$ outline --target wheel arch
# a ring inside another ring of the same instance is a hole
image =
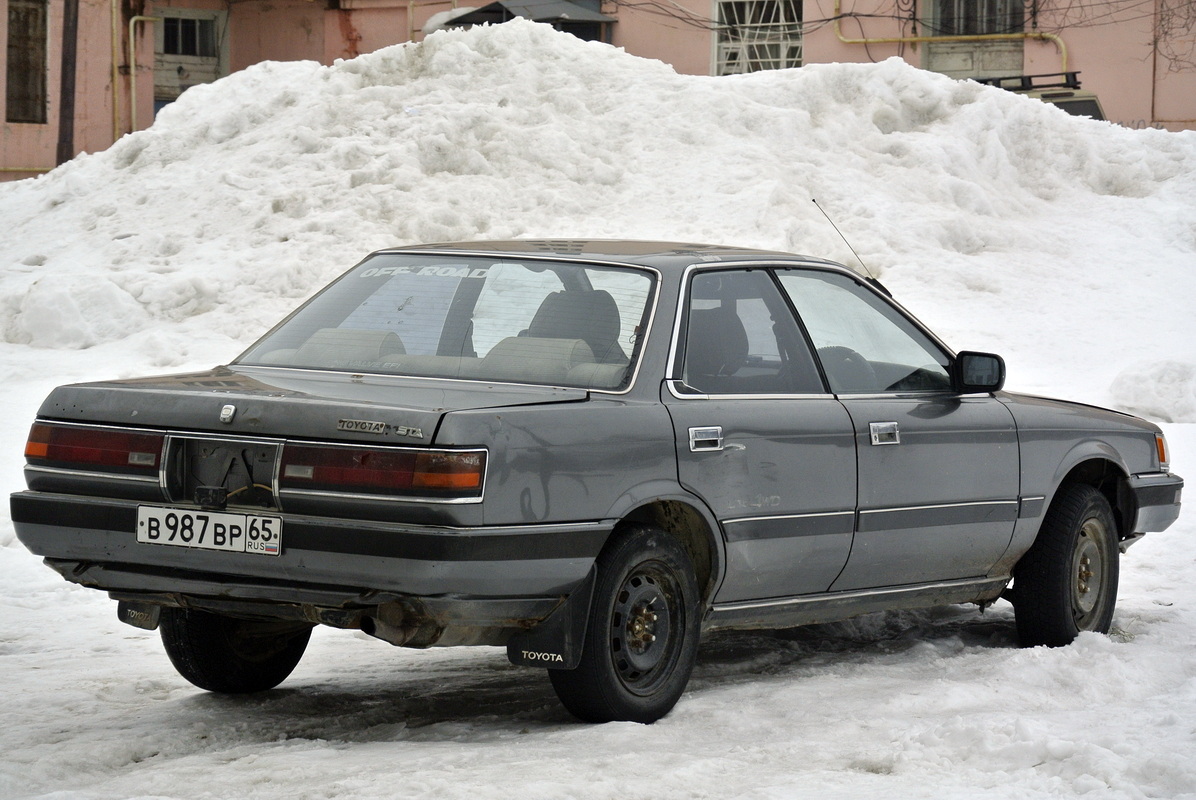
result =
[[[725,561],[722,535],[716,519],[700,500],[682,491],[674,483],[655,487],[655,492],[639,492],[623,497],[611,516],[619,520],[619,525],[639,523],[653,525],[660,528],[678,540],[686,550],[694,565],[699,592],[703,601],[708,604],[722,580]]]
[[[722,579],[725,561],[717,522],[701,502],[672,483],[661,481],[643,486],[619,499],[606,519],[617,520],[603,548],[610,548],[619,538],[618,533],[629,526],[648,525],[661,529],[681,545],[693,563],[700,606],[698,614],[701,621]],[[589,574],[562,605],[531,629],[516,633],[507,642],[507,658],[515,665],[570,669],[575,667],[582,653],[581,643],[586,637],[597,570],[596,564]]]
[[[1080,484],[1094,487],[1106,497],[1113,511],[1119,540],[1132,536],[1129,530],[1137,516],[1133,494],[1129,489],[1129,469],[1116,449],[1103,440],[1087,439],[1072,446],[1061,459],[1052,454],[1048,463],[1056,465],[1053,470],[1043,463],[1047,458],[1046,453],[1038,453],[1030,458],[1030,475],[1037,476],[1027,484],[1027,462],[1023,461],[1023,504],[1042,499],[1037,511],[1019,517],[1009,546],[1002,558],[993,566],[990,574],[1009,574],[1033,545],[1040,533],[1047,512],[1066,486]],[[1023,448],[1023,459],[1028,455]]]
[[[1092,455],[1072,465],[1057,482],[1052,502],[1064,486],[1080,484],[1091,486],[1105,496],[1112,510],[1117,527],[1118,538],[1123,539],[1130,535],[1130,527],[1135,517],[1136,511],[1133,493],[1129,490],[1128,479],[1128,472],[1120,460],[1105,453]]]

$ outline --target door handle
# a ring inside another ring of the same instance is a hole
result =
[[[714,426],[710,427],[689,427],[689,434],[690,450],[695,452],[700,451],[721,451],[724,447],[723,432],[721,426]]]
[[[871,444],[875,446],[880,445],[895,445],[900,444],[900,434],[898,423],[894,422],[871,422],[870,426]]]

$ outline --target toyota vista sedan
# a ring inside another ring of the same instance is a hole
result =
[[[1163,531],[1178,517],[1183,480],[1169,472],[1167,447],[1159,428],[1132,415],[1004,391],[1005,365],[996,354],[951,351],[874,281],[820,258],[726,247],[630,241],[519,241],[424,245],[375,252],[306,303],[230,364],[199,373],[60,386],[42,404],[25,446],[27,490],[11,495],[11,513],[19,539],[68,581],[109,593],[123,622],[160,632],[167,655],[184,678],[208,692],[247,693],[274,688],[296,668],[315,624],[357,630],[400,646],[498,645],[513,664],[544,668],[563,705],[581,720],[653,722],[669,712],[684,692],[703,633],[724,629],[769,629],[832,621],[883,610],[1011,600],[1022,644],[1063,646],[1083,631],[1108,632],[1114,612],[1120,554],[1147,532]]]

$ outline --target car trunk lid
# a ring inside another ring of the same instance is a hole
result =
[[[221,367],[205,372],[71,385],[57,388],[42,405],[38,415],[48,419],[231,435],[374,442],[415,446],[431,445],[443,414],[458,410],[583,401],[589,392],[580,389],[366,375],[293,369]]]

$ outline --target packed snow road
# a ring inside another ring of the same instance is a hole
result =
[[[118,624],[110,601],[64,583],[14,547],[0,550],[7,610],[0,628],[5,690],[0,793],[6,797],[89,798],[567,798],[1169,797],[1194,796],[1193,720],[1196,716],[1193,591],[1182,587],[1192,526],[1185,524],[1136,546],[1126,560],[1121,601],[1112,636],[1084,635],[1067,649],[1017,649],[1010,608],[1003,602],[982,615],[973,606],[864,617],[854,622],[774,633],[718,635],[706,642],[691,687],[673,713],[655,725],[579,725],[560,708],[542,672],[509,666],[501,649],[401,650],[360,635],[320,629],[297,672],[278,689],[259,696],[230,698],[201,693],[176,676],[154,635]],[[1170,429],[1178,444],[1196,453],[1196,436]]]

